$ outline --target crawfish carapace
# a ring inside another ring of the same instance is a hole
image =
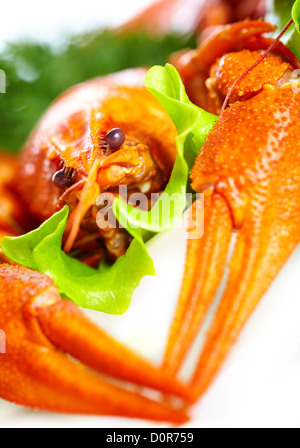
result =
[[[40,224],[65,204],[70,207],[70,216],[67,228],[68,236],[66,244],[66,250],[90,247],[101,239],[105,242],[106,247],[112,258],[116,258],[126,252],[130,239],[124,229],[99,229],[96,222],[97,209],[97,199],[100,193],[107,192],[118,194],[118,186],[126,186],[129,192],[142,192],[148,194],[159,192],[166,186],[176,157],[176,129],[167,113],[154,97],[144,88],[145,69],[136,69],[97,79],[76,86],[63,95],[52,105],[27,142],[20,159],[19,191],[30,213]]]
[[[237,233],[235,246],[229,262],[229,273],[226,287],[206,340],[192,383],[195,397],[199,397],[208,387],[250,315],[300,240],[300,145],[299,141],[300,125],[298,110],[300,106],[300,84],[293,81],[293,69],[299,65],[284,61],[276,55],[268,55],[263,63],[247,74],[233,92],[229,105],[206,140],[194,166],[191,177],[193,190],[205,193],[205,227],[203,239],[189,240],[185,274],[178,307],[172,328],[164,364],[169,371],[176,372],[181,365],[215,297],[223,278],[230,254],[230,244],[233,232]],[[212,68],[210,83],[210,99],[217,109],[230,88],[243,71],[261,57],[260,51],[242,51],[223,55]],[[191,212],[197,208],[197,201]]]

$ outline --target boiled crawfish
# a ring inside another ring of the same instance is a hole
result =
[[[191,176],[193,189],[198,192],[205,192],[205,233],[202,239],[189,241],[186,268],[181,295],[162,370],[155,369],[129,352],[87,321],[75,306],[61,299],[52,281],[45,276],[22,268],[2,265],[0,270],[2,315],[0,325],[7,332],[8,350],[4,363],[0,365],[1,396],[21,404],[57,411],[135,416],[180,423],[186,418],[182,412],[112,385],[86,370],[83,364],[105,374],[183,397],[188,402],[201,396],[213,379],[247,319],[299,241],[300,221],[298,214],[298,138],[300,128],[297,116],[300,100],[291,83],[291,72],[300,65],[283,45],[278,44],[275,54],[266,56],[262,69],[253,70],[233,92],[230,104],[207,139],[196,162]],[[164,111],[142,87],[145,71],[137,70],[98,80],[76,87],[60,98],[50,109],[27,143],[20,158],[19,173],[19,193],[35,219],[40,223],[65,203],[70,206],[71,214],[66,244],[68,249],[96,229],[93,208],[100,190],[112,190],[123,182],[133,190],[148,187],[148,192],[159,191],[166,185],[175,157],[175,129]],[[173,59],[193,100],[218,114],[229,89],[239,76],[270,43],[262,34],[273,30],[273,26],[262,22],[244,22],[218,30],[195,52],[177,55]],[[231,238],[234,231],[238,234],[230,265],[230,272],[226,290],[208,337],[188,393],[180,383],[170,379],[178,370],[214,298],[225,272]],[[125,139],[117,152],[111,152],[106,138],[110,131],[117,128],[125,132]],[[52,182],[60,171],[66,183],[65,192]],[[10,379],[15,378],[24,386],[15,391]],[[79,365],[65,356],[64,352],[81,361]],[[134,106],[129,109],[123,106],[129,97]],[[196,201],[191,210],[192,215],[200,205]],[[126,247],[123,243],[116,252],[123,253]],[[149,138],[149,123],[154,126]],[[8,301],[6,290],[13,299]]]

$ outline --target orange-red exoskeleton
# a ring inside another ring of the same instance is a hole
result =
[[[272,54],[268,54],[259,65],[249,72],[236,86],[231,94],[229,104],[206,140],[192,170],[191,178],[194,191],[205,193],[205,227],[203,239],[189,240],[184,278],[178,306],[172,327],[164,362],[165,369],[173,373],[178,371],[215,298],[228,266],[229,273],[225,290],[205,342],[191,385],[195,400],[203,394],[215,376],[247,320],[268,288],[299,242],[300,228],[299,204],[300,190],[300,123],[298,113],[300,105],[300,84],[294,80],[293,71],[299,68],[299,63],[284,45],[279,43]],[[261,50],[265,50],[270,44],[270,40],[260,36],[264,32],[272,30],[273,26],[262,22],[246,22],[223,28],[193,53],[181,57],[184,78],[190,91],[196,96],[197,74],[202,83],[203,61],[210,73],[206,83],[207,105],[212,112],[220,113],[221,107],[230,89],[245,71],[261,58]],[[237,234],[234,250],[230,254],[230,246],[234,232]],[[190,213],[194,213],[199,204],[195,202]]]

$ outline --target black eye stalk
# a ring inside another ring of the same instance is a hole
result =
[[[105,143],[106,143],[112,151],[117,150],[124,144],[125,140],[125,134],[122,130],[118,128],[115,128],[110,131],[107,134],[105,138]]]
[[[60,189],[64,190],[71,187],[75,182],[76,172],[76,170],[71,168],[65,167],[65,168],[55,173],[52,179],[53,182],[56,187]]]

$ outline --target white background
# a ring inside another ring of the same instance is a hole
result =
[[[131,17],[134,12],[141,10],[147,5],[151,4],[151,0],[82,0],[78,1],[64,0],[52,0],[48,2],[36,0],[12,0],[10,1],[2,1],[0,7],[0,44],[5,41],[17,37],[23,37],[28,36],[49,41],[57,40],[59,36],[72,32],[76,33],[100,26],[111,24],[115,26],[119,25]]]
[[[298,248],[269,291],[250,320],[217,379],[208,392],[192,411],[191,427],[300,427],[300,249]],[[155,362],[160,362],[177,296],[183,270],[185,250],[184,232],[176,231],[162,237],[152,243],[151,248],[158,274],[155,278],[146,278],[136,292],[129,312],[123,317],[105,316],[99,313],[87,313],[96,321],[114,335],[142,354]],[[0,23],[0,46],[4,40],[27,35],[50,41],[56,40],[69,31],[77,32],[103,24],[119,24],[150,1],[117,0],[101,1],[86,0],[78,2],[62,0],[49,2],[29,0],[4,2],[1,6]],[[68,416],[35,412],[0,401],[0,427],[28,427],[32,426],[51,427],[123,427],[149,426],[148,423],[122,419]]]

